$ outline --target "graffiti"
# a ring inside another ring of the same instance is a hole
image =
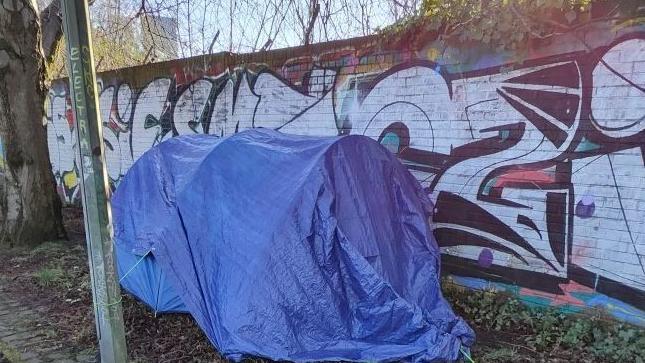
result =
[[[70,99],[67,92],[57,92],[51,91],[45,109],[45,115],[47,122],[47,139],[50,156],[50,160],[59,192],[66,202],[71,202],[77,198],[78,194],[77,162],[75,160],[76,135],[73,129],[74,125]]]
[[[644,76],[645,38],[638,36],[622,40],[609,47],[578,55],[571,54],[504,73],[498,68],[459,74],[442,73],[435,64],[426,62],[396,67],[382,75],[373,83],[352,120],[351,130],[377,139],[397,154],[424,185],[435,201],[434,227],[436,236],[444,254],[444,269],[463,275],[517,283],[530,288],[563,295],[562,284],[572,281],[643,308],[645,299],[645,255],[642,188],[645,182],[645,103]],[[424,86],[422,94],[415,86]]]
[[[509,292],[517,296],[524,302],[531,306],[542,307],[548,306],[556,308],[566,313],[579,313],[588,308],[602,308],[612,315],[622,320],[627,321],[633,324],[645,326],[645,316],[642,311],[618,299],[612,298],[606,295],[597,293],[594,289],[577,283],[572,281],[558,284],[559,293],[546,292],[541,290],[522,287],[515,284],[497,282],[493,282],[480,278],[452,276],[452,280],[459,285],[474,289],[483,289]]]
[[[433,227],[443,254],[444,270],[471,281],[495,281],[502,286],[519,286],[516,292],[528,298],[538,295],[555,305],[580,306],[612,305],[616,316],[625,317],[625,310],[642,321],[645,307],[645,67],[645,33],[632,32],[597,47],[550,55],[518,64],[506,64],[491,56],[483,57],[466,71],[442,66],[439,54],[434,47],[416,52],[387,52],[375,55],[349,49],[290,59],[277,70],[261,65],[230,69],[218,74],[192,74],[181,70],[141,85],[110,77],[100,81],[100,101],[108,174],[115,187],[131,165],[149,148],[179,134],[205,133],[223,136],[259,126],[291,133],[310,135],[359,134],[369,136],[397,155],[419,181],[435,203]],[[65,83],[58,82],[50,93],[47,116],[49,149],[60,193],[68,203],[77,199],[74,122]]]

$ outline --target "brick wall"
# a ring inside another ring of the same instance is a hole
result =
[[[100,101],[108,171],[115,186],[135,160],[151,147],[177,134],[206,133],[224,136],[253,127],[275,128],[284,132],[309,135],[363,134],[373,138],[398,155],[435,201],[434,229],[443,253],[443,268],[459,283],[474,288],[491,287],[513,291],[528,303],[559,306],[570,312],[601,306],[618,318],[645,326],[645,26],[615,28],[612,24],[596,23],[590,27],[545,41],[532,41],[527,53],[498,52],[473,44],[447,44],[433,39],[432,33],[418,39],[386,43],[373,38],[364,38],[246,55],[222,54],[124,69],[99,75]],[[73,148],[75,138],[66,81],[54,82],[48,103],[48,134],[52,165],[62,198],[71,203],[79,196]]]

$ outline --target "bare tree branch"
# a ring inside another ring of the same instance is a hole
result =
[[[213,48],[216,41],[219,37],[220,33],[220,31],[219,29],[213,38],[208,49],[208,54],[212,54],[213,52]]]
[[[273,42],[272,39],[269,38],[266,42],[262,47],[260,50],[261,51],[265,51],[271,46]]]
[[[311,41],[311,36],[314,26],[316,20],[320,11],[320,3],[316,0],[312,0],[312,5],[310,9],[310,16],[308,24],[304,34],[304,45],[309,45]]]

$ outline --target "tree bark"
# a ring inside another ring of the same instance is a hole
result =
[[[39,15],[34,0],[5,0],[0,2],[0,140],[3,152],[0,173],[0,245],[33,245],[46,241],[64,237],[61,212],[61,201],[57,194],[49,157],[44,121],[44,105],[47,92],[45,81],[45,56],[42,49],[42,38]]]
[[[61,6],[59,0],[53,0],[40,14],[40,26],[42,35],[42,39],[41,41],[43,52],[47,62],[51,61],[62,37],[62,23]]]

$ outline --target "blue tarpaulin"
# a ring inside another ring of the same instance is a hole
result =
[[[393,155],[375,141],[363,136],[328,137],[324,138],[287,135],[271,130],[254,129],[223,138],[206,135],[177,136],[148,151],[133,165],[116,190],[112,200],[117,258],[123,286],[157,311],[189,311],[221,354],[236,361],[247,354],[279,360],[302,361],[334,360],[365,361],[399,360],[416,361],[453,360],[475,340],[469,325],[455,315],[442,296],[439,282],[440,254],[427,222],[433,207],[417,181]]]
[[[155,313],[162,312],[168,313],[173,312],[188,312],[180,297],[169,281],[161,268],[156,261],[152,253],[148,253],[143,256],[139,255],[135,252],[127,250],[125,246],[118,244],[115,247],[115,251],[119,276],[122,278],[121,282],[121,286],[126,290],[133,294],[150,307]]]

